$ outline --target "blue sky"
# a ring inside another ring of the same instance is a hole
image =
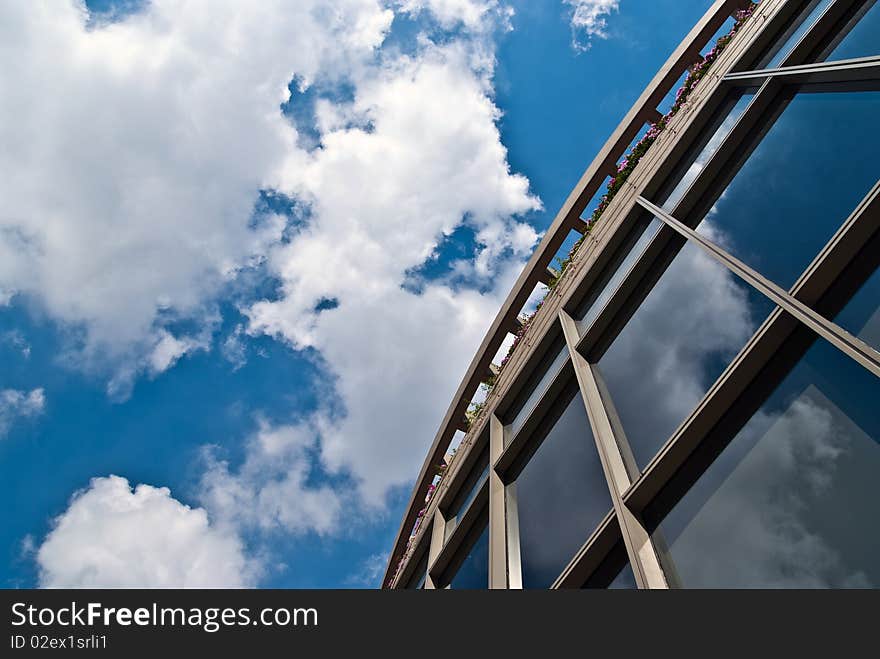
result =
[[[61,3],[9,2],[0,14],[0,44],[19,63],[0,74],[4,88],[16,90],[0,103],[2,195],[15,201],[0,213],[0,478],[10,492],[0,536],[0,582],[5,588],[50,585],[240,585],[270,587],[376,587],[414,476],[465,366],[530,251],[595,153],[660,65],[711,3],[707,0],[597,2],[597,22],[572,28],[573,3],[461,1],[260,3],[254,17],[241,17],[226,3],[88,1],[91,16]]]

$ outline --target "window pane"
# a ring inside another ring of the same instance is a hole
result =
[[[672,212],[683,196],[728,135],[752,99],[754,94],[746,93],[737,101],[716,131],[709,139],[682,178],[663,203],[662,208],[668,212]]]
[[[707,215],[711,223],[704,222],[696,229],[705,235],[717,227],[725,231],[728,243],[722,243],[729,251],[784,288],[789,288],[880,177],[880,160],[866,156],[880,148],[876,119],[880,114],[880,92],[841,93],[800,93],[795,96]]]
[[[609,584],[608,589],[636,589],[637,587],[633,571],[629,562],[626,562],[617,577]]]
[[[825,60],[830,61],[872,56],[880,54],[880,4],[875,3]]]
[[[456,527],[458,519],[465,513],[479,492],[487,478],[489,469],[487,463],[480,474],[474,482],[466,497],[462,499],[460,504],[457,503],[454,507],[449,510],[447,514],[447,522],[444,531],[444,543],[447,541]]]
[[[686,243],[599,362],[599,369],[622,424],[624,432],[639,468],[644,468],[677,427],[694,408],[731,360],[745,344],[773,307],[769,300],[743,282],[693,244]],[[712,238],[725,243],[724,235],[716,230]]]
[[[656,530],[659,545],[667,545],[682,587],[877,587],[880,583],[880,529],[877,524],[880,514],[876,493],[880,462],[880,417],[875,413],[880,394],[880,380],[824,341],[818,340]]]
[[[593,287],[595,292],[590,294],[580,305],[574,314],[581,336],[585,333],[623,280],[627,273],[657,233],[662,223],[655,218],[651,217],[640,222],[633,230],[624,245],[619,249],[617,254],[608,266],[600,279]]]
[[[449,586],[454,589],[488,589],[488,526],[487,526],[466,557]]]
[[[423,588],[425,583],[427,574],[428,553],[427,550],[423,552],[423,556],[420,558],[419,563],[406,586],[406,589],[419,589]]]
[[[528,588],[545,588],[550,586],[610,509],[612,503],[581,396],[577,392],[516,480],[516,496],[518,509],[523,587]]]
[[[829,5],[831,4],[832,0],[821,0],[809,14],[800,24],[799,26],[783,44],[769,62],[761,68],[777,68],[785,58],[797,44],[801,38],[822,14]]]
[[[880,270],[877,270],[861,287],[845,307],[833,320],[842,327],[880,352]]]
[[[560,340],[548,349],[549,354],[544,356],[544,364],[538,367],[539,371],[544,368],[539,381],[533,385],[529,385],[529,394],[527,398],[521,405],[517,414],[511,423],[508,432],[504,435],[508,441],[516,434],[528,418],[531,411],[541,398],[543,394],[552,382],[558,372],[568,359],[569,353],[564,341]],[[544,366],[551,357],[552,361],[548,365]]]

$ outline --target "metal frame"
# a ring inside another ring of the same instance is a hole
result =
[[[603,215],[603,220],[533,322],[526,345],[515,353],[487,402],[488,413],[470,432],[483,433],[488,425],[491,466],[486,492],[490,533],[490,587],[521,587],[515,487],[511,483],[541,440],[541,420],[555,408],[574,375],[588,415],[614,507],[553,584],[556,588],[581,587],[597,573],[617,544],[623,542],[639,588],[665,588],[679,581],[650,535],[659,514],[677,500],[668,487],[676,474],[692,472],[695,479],[731,438],[729,411],[744,400],[760,401],[785,368],[767,369],[802,351],[821,336],[874,375],[880,377],[880,353],[829,320],[877,266],[866,262],[865,245],[880,245],[880,180],[787,292],[693,230],[784,109],[793,85],[810,85],[822,92],[837,87],[880,89],[880,57],[815,63],[840,42],[840,30],[851,27],[873,0],[838,0],[832,2],[775,69],[751,70],[784,34],[793,17],[804,18],[807,3],[794,0],[764,0],[694,93],[640,163]],[[635,467],[611,399],[593,366],[685,242],[693,243],[777,306],[642,472]],[[671,78],[712,24],[710,36],[741,2],[716,2],[663,68],[582,178],[515,287],[473,362],[428,456],[428,465],[448,434],[473,379],[487,370],[486,355],[495,353],[518,297],[546,265],[547,255],[580,220],[581,206],[595,192],[620,141],[639,130],[638,118],[652,117],[650,103]],[[647,212],[664,224],[632,266],[588,329],[581,333],[570,314],[599,280],[632,226]],[[760,87],[749,105],[673,209],[665,210],[654,201],[678,179],[722,104],[744,87]],[[531,411],[521,429],[505,443],[504,416],[531,376],[551,334],[562,330],[570,356]],[[437,569],[448,570],[457,548],[444,548],[436,555],[445,561]],[[400,549],[400,536],[389,562],[389,572]],[[456,530],[461,546],[471,528]]]

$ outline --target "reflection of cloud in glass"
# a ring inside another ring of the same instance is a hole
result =
[[[576,395],[516,481],[522,563],[523,587],[545,588],[550,585],[611,508],[612,503],[582,399]]]
[[[810,385],[782,411],[771,414],[759,411],[660,527],[683,587],[770,587],[775,588],[864,587],[880,584],[870,552],[872,531],[853,521],[859,515],[857,490],[880,471],[880,454],[875,443],[817,388]],[[864,521],[874,523],[870,511]]]
[[[696,157],[694,161],[662,205],[663,210],[672,211],[681,199],[687,190],[700,174],[708,161],[717,150],[734,126],[752,98],[754,94],[744,94],[738,101],[702,150]]]
[[[646,464],[679,424],[696,405],[723,369],[753,333],[758,321],[766,315],[765,301],[749,294],[744,285],[727,270],[693,244],[686,244],[598,364],[605,380],[636,458],[640,465]],[[716,231],[711,237],[722,244],[725,238]]]

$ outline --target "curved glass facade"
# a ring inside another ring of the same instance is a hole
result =
[[[488,455],[468,462],[474,477],[450,479],[461,491],[446,492],[432,531],[416,532],[413,560],[429,559],[407,575],[425,574],[425,588],[880,588],[878,508],[872,487],[880,467],[880,249],[880,130],[880,5],[872,0],[763,0],[760,20],[745,19],[678,115],[664,118],[661,130],[633,121],[617,134],[620,152],[600,153],[578,194],[592,200],[609,162],[621,162],[635,135],[654,139],[613,200],[606,202],[596,230],[579,217],[549,231],[582,230],[585,244],[535,316],[523,327],[506,369],[491,376],[494,387],[469,434],[488,433]],[[714,34],[741,3],[730,2],[728,15],[707,15],[704,32]],[[677,78],[689,63],[678,53],[669,68]],[[649,98],[666,98],[671,90],[657,88]],[[658,117],[657,108],[647,108],[641,116]],[[707,51],[703,42],[689,50]]]

